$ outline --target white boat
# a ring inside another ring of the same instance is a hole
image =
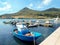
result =
[[[53,27],[53,25],[48,19],[43,25],[42,23],[43,26],[48,27]]]
[[[50,24],[50,21],[48,20],[44,23],[46,24]]]
[[[56,19],[55,17],[54,23],[59,23],[59,19],[58,15]]]
[[[39,20],[37,20],[34,25],[39,25]]]

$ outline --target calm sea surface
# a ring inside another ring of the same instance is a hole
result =
[[[13,19],[0,19],[0,45],[33,45],[33,42],[30,43],[22,41],[17,38],[13,36],[12,31],[17,28],[13,25],[9,24],[4,24],[3,21],[8,21]],[[56,31],[54,30],[60,26],[60,23],[56,24],[55,23],[53,27],[43,27],[39,26],[39,27],[30,28],[29,27],[30,31],[34,31],[38,32],[42,34],[42,36],[36,40],[36,44],[38,45],[40,43],[53,32]],[[20,21],[25,20],[29,21],[28,20],[30,19],[19,19]],[[35,21],[37,19],[31,19],[29,20],[34,20]],[[45,21],[40,21],[43,22]]]

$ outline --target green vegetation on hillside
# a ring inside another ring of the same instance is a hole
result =
[[[60,17],[60,9],[57,8],[51,8],[43,11],[36,11],[36,10],[33,10],[26,7],[21,10],[18,12],[13,14],[5,14],[5,15],[2,15],[0,16],[1,19],[3,17],[4,18],[5,17],[5,18],[43,18],[44,19],[44,18],[54,18],[58,16]],[[3,16],[4,16],[4,17]]]

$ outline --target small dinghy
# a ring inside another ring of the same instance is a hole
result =
[[[25,25],[21,24],[23,25],[16,24],[17,27],[18,28],[14,30],[13,33],[14,36],[24,41],[33,41],[35,38],[35,40],[39,38],[41,35],[41,33],[35,32],[30,32]]]

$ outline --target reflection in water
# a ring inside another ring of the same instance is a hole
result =
[[[39,44],[44,40],[44,36],[43,35],[37,39],[36,42],[38,44]]]

